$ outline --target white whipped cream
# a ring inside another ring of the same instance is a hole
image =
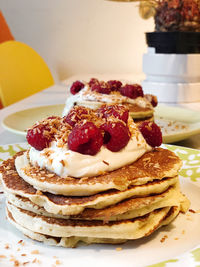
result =
[[[38,165],[42,168],[45,168],[54,173],[62,177],[72,176],[76,178],[85,177],[85,176],[90,177],[98,175],[103,172],[107,172],[112,171],[124,166],[132,163],[142,156],[146,152],[151,150],[152,148],[148,145],[143,137],[132,120],[130,120],[131,137],[127,145],[122,149],[118,152],[113,152],[109,150],[103,145],[100,150],[97,154],[93,156],[80,154],[80,153],[69,150],[67,146],[63,147],[58,147],[56,140],[52,142],[50,147],[43,150],[39,151],[31,147],[29,154],[31,165]]]
[[[71,109],[75,104],[93,108],[98,108],[103,104],[107,103],[110,104],[114,103],[121,104],[127,103],[128,104],[136,104],[141,107],[144,108],[152,108],[151,104],[146,98],[142,97],[138,97],[134,99],[127,97],[115,92],[111,92],[110,94],[102,94],[95,91],[92,91],[86,83],[85,87],[76,94],[74,95],[70,94],[66,101],[64,110],[63,111],[63,116],[67,115]],[[69,86],[68,89],[69,91],[71,86]]]

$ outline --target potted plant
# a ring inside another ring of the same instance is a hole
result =
[[[146,32],[146,40],[148,47],[155,47],[157,53],[172,53],[181,54],[196,53],[200,53],[200,0],[113,0],[111,1],[132,2],[139,2],[139,12],[142,18],[145,19],[152,17],[154,18],[155,26],[155,30],[152,32]]]
[[[146,33],[146,41],[149,47],[155,47],[157,53],[174,53],[179,54],[200,53],[200,1],[196,0],[161,0],[157,1],[151,1],[152,7],[150,8],[154,9],[154,13],[152,12],[154,17],[155,25],[155,31],[150,33]],[[142,15],[142,10],[145,10],[145,6],[147,6],[147,2],[142,1],[140,5]]]

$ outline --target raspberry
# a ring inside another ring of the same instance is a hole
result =
[[[108,83],[102,82],[101,82],[97,84],[96,83],[91,86],[91,90],[94,91],[104,94],[110,94],[111,90],[107,84]]]
[[[101,129],[104,130],[104,143],[108,149],[112,151],[113,152],[115,152],[119,151],[126,146],[130,138],[129,130],[127,126],[123,125],[125,124],[119,121],[117,122],[109,122],[109,121],[101,125]]]
[[[76,125],[71,132],[68,137],[68,146],[70,150],[81,153],[81,154],[94,155],[99,151],[103,143],[103,137],[101,133],[101,130],[95,126],[92,122],[87,122],[84,124],[80,125]]]
[[[49,130],[47,126],[40,124],[28,130],[26,138],[29,144],[37,150],[41,151],[42,150],[45,148],[47,148],[52,140],[52,137],[49,135],[48,134]]]
[[[153,122],[150,122],[146,121],[139,124],[139,129],[141,132],[146,141],[149,145],[153,147],[160,146],[162,143],[162,134],[159,126]]]
[[[91,78],[88,84],[89,84],[90,87],[95,84],[99,84],[100,83],[98,79],[94,78]]]
[[[88,117],[86,116],[89,114],[88,109],[82,106],[76,106],[72,108],[68,114],[69,115],[66,115],[63,119],[64,122],[66,122],[73,127],[76,123]]]
[[[137,84],[126,84],[126,85],[120,88],[120,93],[124,96],[126,96],[132,99],[134,99],[140,96],[142,97],[144,96],[143,91],[141,86]]]
[[[70,92],[74,95],[79,92],[82,88],[84,88],[85,85],[81,82],[79,81],[75,81],[72,85],[70,89]]]
[[[104,105],[96,111],[102,118],[107,118],[111,116],[115,116],[114,117],[119,119],[127,123],[128,119],[129,112],[128,111],[124,106],[116,105],[112,105],[106,106],[108,105]]]
[[[145,94],[144,97],[151,103],[153,107],[156,107],[158,103],[157,97],[153,95],[149,94]]]
[[[110,87],[111,91],[119,91],[120,87],[121,89],[122,83],[120,81],[116,80],[110,80],[108,81],[107,82],[108,86]]]

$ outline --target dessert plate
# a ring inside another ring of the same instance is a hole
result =
[[[136,267],[141,266],[156,267],[161,266],[165,267],[192,266],[199,266],[200,258],[200,230],[199,226],[200,222],[200,151],[171,145],[163,145],[177,154],[183,161],[183,166],[180,175],[181,188],[183,193],[185,193],[191,202],[190,210],[185,214],[180,214],[170,225],[163,227],[152,235],[147,237],[120,245],[98,245],[80,246],[74,249],[47,246],[41,243],[28,239],[18,231],[6,220],[5,211],[4,195],[0,187],[0,208],[1,212],[0,221],[0,266],[10,267],[13,266],[36,266],[40,267],[53,266],[75,266],[99,267],[103,266],[116,267],[126,266],[127,267]],[[13,155],[18,151],[28,148],[26,144],[22,144],[8,145],[0,146],[0,161],[4,160]]]
[[[162,129],[164,143],[172,143],[178,141],[183,140],[189,137],[200,133],[200,116],[198,112],[191,110],[183,108],[173,107],[165,105],[158,105],[155,109],[155,120]],[[4,119],[1,125],[6,129],[17,134],[26,135],[26,129],[33,125],[37,121],[49,116],[56,115],[61,116],[64,108],[64,104],[58,104],[60,105],[55,105],[41,106],[33,108],[22,110],[15,113],[11,114]]]

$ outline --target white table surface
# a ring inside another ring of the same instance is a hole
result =
[[[42,91],[20,101],[7,107],[0,110],[0,121],[2,122],[4,118],[11,114],[21,110],[39,106],[48,105],[60,104],[64,104],[66,100],[67,94],[66,84],[78,79],[82,79],[88,81],[91,77],[95,77],[104,80],[112,79],[129,80],[140,82],[143,77],[142,75],[124,74],[113,74],[109,75],[101,74],[81,74],[75,75],[67,79],[62,83],[52,86]],[[0,123],[0,145],[17,143],[26,142],[25,137],[12,133],[4,129]],[[185,146],[192,148],[196,148],[200,149],[200,134],[197,135],[177,143],[178,145]],[[200,102],[195,103],[179,103],[176,105],[192,109],[200,113]]]

